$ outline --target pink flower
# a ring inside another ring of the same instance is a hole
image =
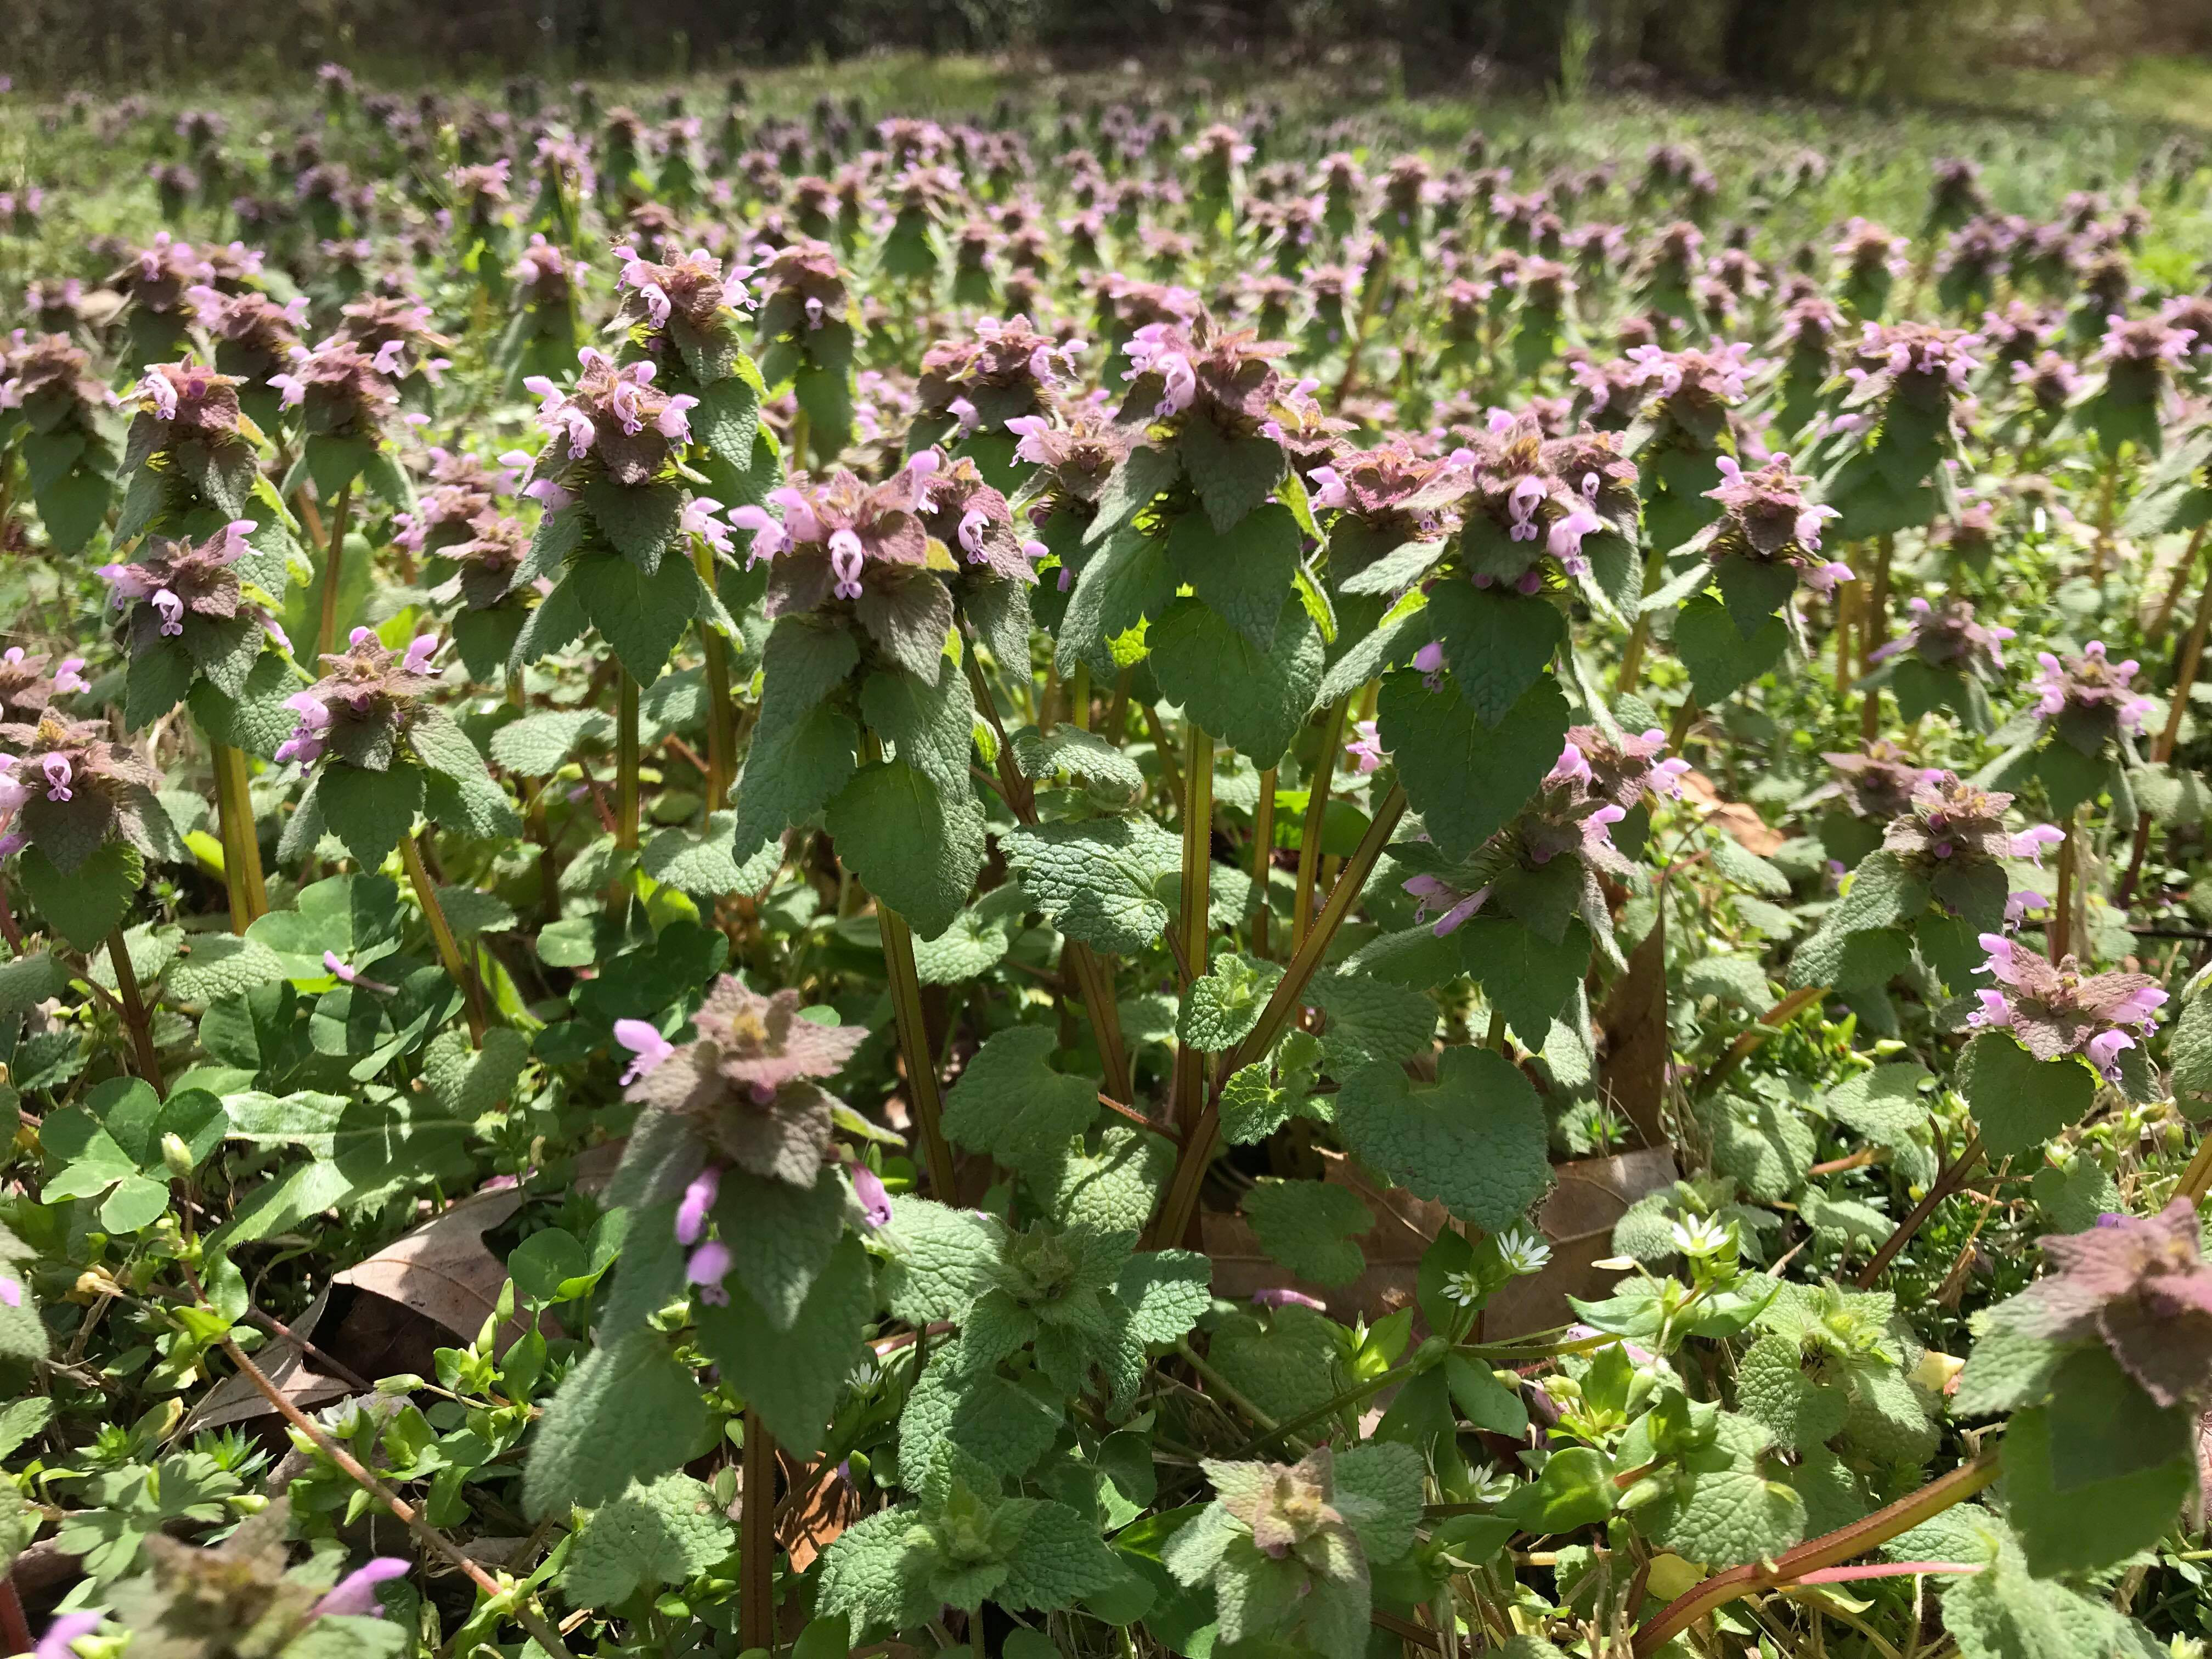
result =
[[[700,1302],[721,1307],[728,1304],[729,1297],[722,1284],[734,1264],[734,1257],[728,1247],[719,1241],[708,1241],[693,1250],[686,1264],[686,1282],[696,1286]]]
[[[1346,487],[1337,470],[1323,465],[1313,469],[1307,478],[1310,491],[1310,505],[1317,510],[1347,506],[1348,499]]]
[[[981,563],[985,562],[984,536],[989,524],[988,517],[980,507],[970,507],[963,514],[957,527],[957,538],[968,554],[971,562]]]
[[[626,1018],[614,1022],[613,1033],[616,1041],[635,1056],[619,1080],[625,1088],[651,1073],[674,1052],[674,1047],[650,1022]]]
[[[34,1659],[74,1659],[76,1640],[97,1630],[105,1616],[98,1612],[70,1612],[57,1615],[38,1644],[34,1654]]]
[[[1052,429],[1050,422],[1042,416],[1030,415],[1012,417],[1006,422],[1006,429],[1018,437],[1014,456],[1015,460],[1033,465],[1048,465],[1049,460],[1042,447],[1044,440]]]
[[[862,593],[860,580],[865,557],[865,550],[857,534],[849,528],[842,528],[831,534],[828,544],[831,565],[836,579],[833,592],[836,598],[856,600]]]
[[[714,516],[722,507],[719,501],[712,497],[695,496],[685,502],[678,526],[683,533],[700,536],[718,555],[727,556],[732,550],[728,528]]]
[[[166,588],[155,590],[149,601],[161,619],[158,630],[160,635],[167,636],[180,636],[183,631],[181,619],[185,609],[183,602],[175,593]]]
[[[1358,774],[1364,775],[1372,774],[1379,766],[1383,757],[1383,751],[1379,741],[1377,721],[1362,720],[1356,723],[1354,738],[1346,744],[1346,755]]]
[[[869,1226],[878,1229],[888,1224],[892,1218],[889,1194],[879,1176],[865,1164],[855,1160],[848,1164],[848,1168],[854,1192]]]
[[[1442,689],[1444,664],[1441,641],[1433,641],[1416,651],[1412,659],[1412,665],[1423,674],[1425,685],[1429,691],[1435,692]]]
[[[791,546],[791,540],[783,526],[772,518],[760,506],[747,504],[732,509],[727,515],[729,525],[733,528],[751,532],[752,538],[748,557],[748,564],[771,558]]]
[[[409,1562],[402,1557],[376,1557],[345,1577],[314,1606],[309,1617],[337,1616],[362,1616],[381,1618],[384,1611],[375,1597],[375,1588],[383,1582],[403,1576],[409,1571]]]
[[[44,756],[41,765],[48,783],[46,793],[48,800],[65,802],[74,798],[69,787],[73,776],[72,764],[67,756],[57,752]]]
[[[2011,838],[2010,851],[2011,857],[2028,859],[2040,869],[2042,852],[2045,848],[2057,846],[2064,841],[2064,832],[2056,826],[2040,823],[2015,835]]]
[[[13,1309],[19,1309],[22,1306],[24,1292],[21,1281],[11,1276],[0,1273],[0,1304]]]
[[[1285,1286],[1266,1286],[1255,1291],[1250,1299],[1253,1305],[1269,1308],[1296,1306],[1310,1309],[1316,1311],[1326,1312],[1326,1304],[1318,1298]]]
[[[711,1165],[700,1172],[687,1186],[674,1218],[674,1233],[678,1243],[688,1247],[697,1243],[704,1232],[708,1218],[719,1194],[720,1170]]]
[[[1431,904],[1449,902],[1449,906],[1431,929],[1437,937],[1445,937],[1482,908],[1492,891],[1487,884],[1470,894],[1464,894],[1433,875],[1419,874],[1406,881],[1403,890],[1417,897],[1416,922],[1424,921]]]
[[[403,668],[407,672],[417,675],[427,675],[430,671],[432,659],[440,647],[436,635],[426,635],[416,638],[410,643],[403,657]]]

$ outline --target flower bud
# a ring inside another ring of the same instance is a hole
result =
[[[161,1137],[160,1145],[163,1163],[171,1176],[178,1181],[188,1180],[193,1173],[194,1160],[190,1149],[181,1137],[170,1131]]]

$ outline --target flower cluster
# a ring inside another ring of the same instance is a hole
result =
[[[780,523],[758,507],[741,507],[729,515],[732,526],[753,532],[752,557],[774,561],[766,603],[770,617],[816,610],[832,600],[860,601],[869,588],[902,585],[908,573],[921,571],[927,563],[927,536],[920,515],[933,507],[931,483],[942,462],[936,450],[920,451],[893,478],[871,487],[842,470],[817,489],[794,482],[770,492],[768,500],[782,511]]]
[[[85,691],[88,685],[82,675],[88,660],[81,656],[65,656],[49,676],[46,671],[51,659],[45,653],[28,653],[21,647],[11,647],[0,654],[0,718],[19,721],[33,720],[44,713],[54,697]]]
[[[531,489],[550,507],[563,505],[580,485],[580,478],[594,465],[616,483],[629,488],[653,481],[664,472],[672,453],[690,441],[688,411],[699,399],[690,394],[663,392],[653,386],[657,366],[648,359],[619,367],[596,349],[586,347],[578,353],[582,371],[574,389],[564,392],[546,376],[530,375],[524,384],[543,400],[536,419],[552,438],[537,459]],[[537,486],[552,484],[552,493]]]
[[[2194,1202],[2179,1196],[2154,1217],[2104,1214],[2094,1229],[2042,1240],[2045,1253],[2056,1270],[2007,1304],[2008,1322],[2054,1344],[2100,1343],[2160,1407],[2171,1408],[2186,1402],[2201,1406],[2212,1385],[2212,1268],[2202,1260],[2199,1218]]]
[[[802,1013],[799,992],[788,988],[764,998],[732,975],[718,978],[693,1020],[694,1040],[674,1045],[647,1021],[623,1020],[615,1026],[617,1039],[635,1056],[623,1078],[629,1101],[684,1116],[702,1150],[705,1165],[684,1192],[675,1221],[678,1240],[691,1250],[686,1275],[705,1301],[726,1299],[721,1285],[735,1263],[728,1246],[703,1237],[728,1165],[751,1176],[811,1189],[830,1149],[835,1100],[815,1081],[839,1072],[866,1038],[866,1028],[817,1023]],[[881,1199],[880,1187],[860,1195],[871,1211]]]
[[[754,302],[744,280],[752,274],[750,266],[734,265],[726,271],[715,257],[702,248],[682,252],[659,264],[641,256],[635,246],[619,244],[612,250],[622,268],[617,283],[623,291],[624,314],[656,331],[669,329],[672,319],[680,318],[694,344],[724,332],[724,313],[750,310]]]
[[[1977,622],[1973,605],[1962,598],[1948,598],[1938,605],[1917,596],[1907,602],[1912,620],[1903,635],[1875,649],[1869,659],[1880,662],[1910,651],[1931,667],[1954,669],[1991,681],[1998,678],[2003,670],[2002,642],[2015,637],[2014,629]]]
[[[0,739],[9,751],[0,755],[0,820],[9,830],[0,837],[0,856],[10,855],[27,844],[42,851],[64,875],[73,872],[105,842],[118,836],[145,854],[154,853],[153,827],[161,811],[153,793],[161,782],[160,771],[137,751],[107,739],[98,722],[70,723],[49,708],[34,722],[0,723]]]
[[[294,730],[276,750],[275,759],[311,766],[328,752],[339,762],[366,771],[388,770],[423,697],[435,683],[429,669],[439,641],[429,635],[416,638],[402,653],[389,649],[367,628],[356,628],[350,635],[347,652],[324,656],[325,677],[286,702],[297,718]]]
[[[93,374],[89,356],[62,333],[33,337],[18,329],[0,355],[0,410],[23,410],[41,430],[52,430],[60,426],[86,426],[92,411],[113,406],[114,394]]]
[[[2063,832],[2045,824],[2014,835],[2004,830],[2003,820],[2014,799],[2008,793],[1984,790],[1939,769],[1918,772],[1909,802],[1887,826],[1882,847],[1912,868],[1930,869],[1943,866],[1961,867],[2024,857],[2039,864],[2042,849],[2063,839]],[[1860,763],[1859,778],[1870,782],[1877,763],[1872,753],[1866,757],[1828,757],[1839,770],[1853,761]]]
[[[234,566],[249,550],[247,537],[258,527],[255,520],[239,520],[197,545],[186,541],[153,538],[135,563],[110,563],[99,568],[117,608],[129,607],[129,645],[134,657],[157,647],[170,637],[196,653],[215,647],[209,636],[215,631],[197,627],[188,635],[186,623],[228,623],[241,614],[240,584]],[[276,623],[264,612],[255,608],[248,613],[281,644],[289,647]]]
[[[921,408],[931,415],[951,415],[963,434],[978,430],[1012,430],[1015,421],[1041,421],[1055,403],[1064,376],[1073,375],[1087,343],[1079,338],[1062,340],[1036,331],[1024,315],[1003,320],[986,318],[976,322],[974,340],[940,342],[931,346],[922,358],[918,390]]]
[[[2054,730],[2087,754],[2094,754],[2121,732],[2139,733],[2153,702],[2130,690],[2139,664],[2133,659],[2111,663],[2104,641],[2092,640],[2081,654],[2065,661],[2050,652],[2039,653],[2034,711],[2049,732]]]
[[[1704,495],[1720,504],[1721,514],[1706,533],[1706,550],[1717,563],[1735,558],[1757,566],[1796,568],[1808,587],[1824,594],[1832,592],[1836,581],[1850,580],[1851,568],[1838,561],[1819,561],[1821,524],[1839,515],[1833,507],[1809,504],[1805,498],[1809,481],[1792,472],[1788,454],[1776,453],[1756,471],[1746,472],[1734,458],[1723,455],[1716,460],[1723,482]]]
[[[1979,970],[1996,981],[1997,988],[1976,991],[1980,1006],[1968,1019],[1977,1028],[2008,1030],[2039,1061],[2078,1054],[2112,1084],[2121,1082],[2118,1056],[2148,1036],[2169,995],[2150,975],[2118,971],[2085,976],[2071,954],[2054,963],[2009,936],[1984,933],[1978,941],[1988,955]]]
[[[1840,796],[1853,817],[1885,824],[1911,809],[1914,795],[1924,786],[1948,775],[1916,766],[1899,747],[1887,739],[1874,739],[1862,753],[1824,752],[1822,757],[1838,775],[1835,781],[1817,793],[1823,796]]]
[[[374,435],[381,431],[388,410],[400,401],[393,380],[402,373],[403,344],[395,339],[372,354],[343,336],[332,336],[311,349],[295,347],[289,368],[269,377],[267,383],[280,392],[283,407],[301,409],[302,429],[310,435],[348,436]]]

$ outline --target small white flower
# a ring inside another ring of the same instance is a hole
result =
[[[1462,1270],[1448,1277],[1443,1288],[1443,1294],[1448,1300],[1462,1308],[1473,1307],[1484,1299],[1486,1293],[1479,1276],[1473,1270]]]
[[[1526,1276],[1540,1273],[1549,1263],[1553,1253],[1549,1243],[1532,1227],[1518,1225],[1497,1237],[1496,1243],[1505,1266],[1514,1274]]]

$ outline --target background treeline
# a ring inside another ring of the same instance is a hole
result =
[[[81,85],[147,90],[178,76],[248,86],[306,74],[329,58],[393,81],[477,75],[676,74],[902,49],[953,52],[1034,50],[1070,62],[1232,51],[1293,62],[1344,51],[1393,58],[1415,89],[1463,78],[1479,64],[1531,78],[1529,87],[1647,76],[1858,96],[1889,93],[1941,97],[1945,81],[1993,59],[2080,67],[2086,58],[2212,49],[2212,0],[1805,0],[1777,5],[1774,0],[10,0],[0,8],[0,70],[24,88]]]

